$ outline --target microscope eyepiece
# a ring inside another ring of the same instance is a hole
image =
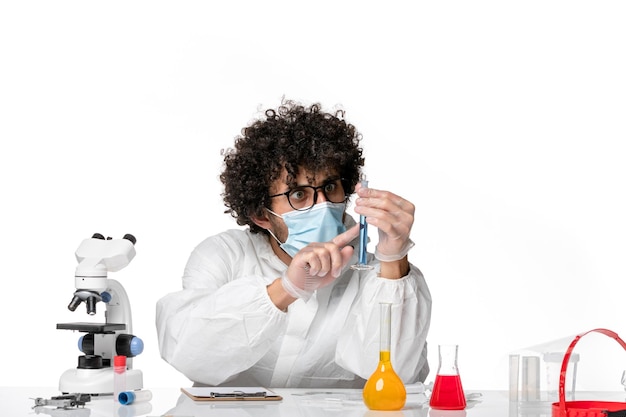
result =
[[[134,246],[136,243],[136,238],[131,234],[125,234],[123,238],[124,239],[129,240]]]

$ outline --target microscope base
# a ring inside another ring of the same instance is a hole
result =
[[[80,369],[76,368],[65,371],[61,376],[59,384],[59,390],[63,393],[79,393],[95,395],[112,395],[114,386],[113,377],[113,369],[110,367],[98,369]],[[140,370],[130,369],[125,372],[126,380],[126,390],[138,390],[143,388],[143,375]]]

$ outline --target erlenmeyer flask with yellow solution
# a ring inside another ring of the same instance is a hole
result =
[[[363,391],[363,397],[365,405],[372,410],[389,411],[402,409],[406,401],[406,390],[403,382],[395,372],[392,367],[390,350],[391,344],[391,303],[380,303],[380,354],[378,367],[365,384]]]

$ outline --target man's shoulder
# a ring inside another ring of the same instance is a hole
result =
[[[232,250],[239,248],[245,249],[252,245],[253,246],[257,246],[264,238],[261,234],[253,233],[248,229],[229,229],[211,236],[202,241],[196,248],[198,250],[214,250],[220,248],[228,248]]]

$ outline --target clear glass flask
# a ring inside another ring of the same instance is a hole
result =
[[[403,382],[392,368],[390,351],[391,343],[391,303],[380,303],[380,345],[379,364],[364,386],[363,393],[364,404],[371,410],[391,411],[403,409],[406,401],[406,390]]]
[[[457,363],[458,357],[458,345],[439,345],[439,365],[430,400],[430,407],[434,409],[447,410],[463,410],[466,406],[466,400],[462,385]]]

